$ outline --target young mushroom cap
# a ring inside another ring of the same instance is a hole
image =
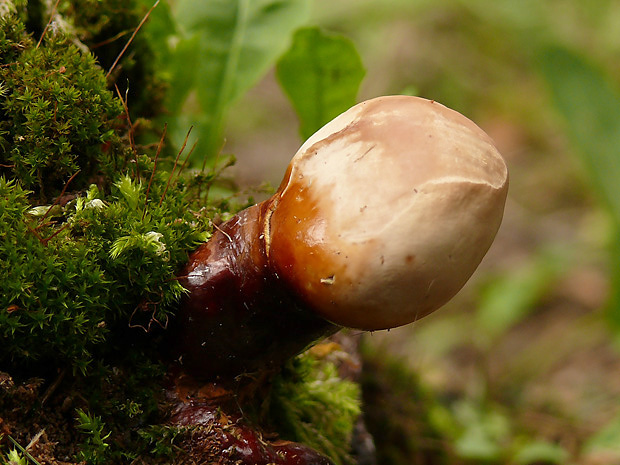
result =
[[[493,241],[502,219],[508,184],[508,168],[489,136],[466,117],[434,101],[408,96],[387,96],[360,103],[327,124],[306,141],[293,158],[278,192],[269,200],[264,227],[264,245],[269,267],[311,308],[324,318],[339,325],[368,330],[391,328],[415,321],[442,306],[458,292],[476,269]]]

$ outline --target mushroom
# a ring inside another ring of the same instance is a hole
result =
[[[280,187],[270,199],[241,212],[217,229],[212,238],[192,254],[180,277],[188,292],[176,318],[177,350],[185,367],[199,376],[256,369],[265,365],[276,364],[300,351],[320,337],[344,327],[372,330],[391,328],[413,322],[441,307],[463,287],[489,248],[501,223],[508,186],[507,166],[488,135],[466,117],[434,101],[408,96],[384,96],[360,103],[329,122],[306,141],[292,159]]]

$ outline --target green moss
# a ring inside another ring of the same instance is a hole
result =
[[[100,64],[107,71],[109,70],[154,2],[138,0],[73,0],[69,2],[62,2],[59,7],[60,12],[74,25],[76,36],[95,53]],[[166,51],[157,49],[149,43],[151,39],[145,26],[133,39],[128,50],[124,53],[111,74],[111,79],[117,84],[122,95],[126,92],[133,116],[153,117],[160,112],[165,93],[166,87],[163,77],[163,71],[158,68],[159,58]],[[163,2],[156,7],[158,13],[168,8]]]
[[[0,65],[6,65],[15,61],[23,49],[32,45],[32,40],[27,34],[23,21],[19,16],[15,10],[13,13],[8,13],[0,18]]]
[[[3,85],[3,93],[0,103],[0,164],[5,175],[19,179],[21,184],[42,199],[48,198],[59,192],[70,177],[79,171],[81,184],[99,175],[109,178],[122,167],[127,153],[118,149],[119,137],[114,130],[119,123],[116,119],[122,114],[122,106],[107,89],[103,72],[96,64],[92,55],[82,53],[74,46],[61,39],[50,40],[45,46],[35,47],[29,39],[21,41],[22,50],[8,65],[0,68],[0,81]],[[12,50],[11,43],[18,43],[6,40],[4,46]],[[18,24],[14,24],[13,35],[17,35],[19,30]],[[72,188],[80,186],[79,181]]]
[[[181,187],[174,185],[158,205],[166,185],[163,176],[152,184],[148,203],[145,185],[125,177],[114,185],[110,194],[105,196],[94,186],[57,211],[53,224],[49,225],[41,218],[47,208],[33,210],[19,184],[0,178],[0,269],[4,278],[4,290],[0,298],[0,344],[4,349],[0,355],[0,362],[43,360],[50,357],[85,372],[96,347],[104,341],[107,333],[117,327],[140,326],[147,328],[155,322],[164,324],[172,305],[182,295],[183,289],[174,278],[176,270],[187,259],[187,253],[206,237],[208,219],[192,213]]]
[[[334,364],[324,360],[317,360],[309,351],[288,362],[280,374],[272,380],[272,391],[267,401],[268,409],[268,418],[278,432],[286,439],[300,442],[314,448],[328,456],[338,465],[354,463],[350,453],[351,440],[354,427],[360,413],[360,390],[358,385],[350,381],[341,379]]]
[[[130,152],[127,144],[121,145],[118,133],[127,125],[120,100],[114,97],[112,84],[118,85],[120,93],[128,99],[134,121],[141,116],[154,116],[160,109],[166,87],[157,66],[158,55],[148,42],[149,38],[144,31],[136,36],[115,67],[115,72],[106,80],[106,72],[117,58],[148,9],[138,0],[118,0],[107,2],[96,0],[77,0],[59,3],[60,22],[70,25],[63,28],[63,32],[48,30],[39,47],[31,35],[38,38],[48,21],[41,2],[11,2],[11,12],[0,17],[0,174],[20,179],[22,185],[44,200],[56,195],[72,175],[79,172],[71,187],[75,190],[96,179],[110,179],[126,165]],[[85,44],[92,52],[85,52]]]
[[[128,326],[149,328],[155,321],[164,324],[172,305],[184,291],[174,277],[189,252],[208,235],[208,216],[193,213],[191,205],[196,200],[180,177],[171,182],[168,173],[159,171],[149,184],[143,178],[154,170],[154,164],[147,155],[134,155],[122,132],[128,127],[121,120],[122,104],[108,89],[104,74],[92,54],[83,52],[61,35],[49,33],[38,47],[29,36],[21,16],[16,11],[1,18],[0,115],[0,274],[4,289],[0,296],[0,365],[41,363],[53,367],[69,366],[85,374],[95,354],[100,354],[108,335],[124,331]],[[57,198],[67,187],[72,194]]]

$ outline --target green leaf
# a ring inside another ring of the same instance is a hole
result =
[[[616,238],[620,231],[620,92],[610,81],[604,71],[574,52],[563,48],[555,47],[546,49],[541,58],[541,71],[550,88],[553,102],[565,121],[568,134],[575,147],[575,151],[590,179],[591,185],[611,214],[614,223]],[[611,245],[612,293],[608,304],[610,319],[620,329],[620,241],[617,237]]]
[[[24,454],[26,458],[30,459],[34,465],[40,465],[40,463],[22,446],[10,435],[8,437],[13,444],[20,450],[22,454]],[[20,457],[19,453],[14,449],[9,455],[9,464],[11,464],[11,460],[15,460],[15,465],[22,465],[27,463],[24,457]]]
[[[515,463],[520,465],[539,464],[565,464],[569,458],[569,454],[566,449],[559,445],[544,441],[536,441],[525,444],[521,447],[515,455],[514,460]]]
[[[485,284],[480,293],[480,300],[476,313],[476,322],[481,331],[478,338],[479,342],[489,344],[493,343],[514,325],[526,318],[550,289],[566,266],[566,251],[557,251],[545,250],[540,252],[530,261],[513,270],[493,277]]]
[[[462,401],[455,405],[455,415],[463,427],[462,435],[454,442],[455,451],[459,456],[470,460],[485,461],[497,461],[501,458],[510,435],[510,424],[509,419],[495,409],[477,405],[470,401]]]
[[[13,449],[7,454],[6,458],[6,462],[2,462],[7,464],[8,465],[28,465],[27,463],[27,459],[21,456],[17,450]]]
[[[586,456],[590,454],[595,455],[599,454],[607,456],[620,461],[620,415],[616,415],[605,425],[598,431],[585,441],[583,448],[583,452]]]
[[[147,21],[141,30],[141,33],[147,36],[152,49],[157,51],[157,57],[164,66],[169,58],[169,47],[168,43],[170,38],[176,31],[176,29],[169,2],[161,2],[150,13]],[[139,0],[140,4],[144,5],[146,11],[153,6],[156,0]]]
[[[365,74],[365,70],[360,57],[352,41],[344,36],[327,33],[315,27],[299,29],[295,34],[292,46],[280,60],[277,66],[277,76],[285,92],[291,100],[300,120],[300,133],[304,140],[329,121],[356,103],[356,98],[360,84]]]
[[[565,120],[568,134],[593,186],[612,213],[616,223],[620,225],[620,95],[617,88],[612,85],[603,71],[573,51],[557,47],[550,47],[542,54],[540,70],[550,89],[553,102]]]
[[[286,48],[289,36],[305,21],[309,10],[309,0],[179,0],[177,7],[176,19],[185,34],[178,48],[187,59],[193,54],[193,59],[184,62],[178,79],[195,84],[195,95],[203,115],[196,123],[200,140],[195,152],[207,157],[213,156],[219,148],[225,116],[232,103],[258,81]],[[178,84],[173,81],[172,88]]]
[[[171,75],[171,83],[167,97],[167,108],[172,114],[176,114],[180,112],[187,98],[189,93],[193,88],[197,80],[197,73],[195,67],[188,67],[188,64],[194,64],[198,62],[200,55],[200,42],[201,38],[199,34],[194,35],[179,41],[170,57],[170,64],[169,62],[167,68]],[[173,126],[169,131],[174,130]],[[182,134],[182,137],[186,134]]]

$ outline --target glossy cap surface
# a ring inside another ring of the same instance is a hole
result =
[[[507,166],[492,141],[479,127],[462,115],[436,102],[410,96],[388,96],[360,103],[331,121],[306,141],[291,161],[285,178],[272,200],[265,226],[265,242],[268,259],[275,272],[324,318],[340,325],[368,330],[389,328],[409,323],[439,308],[459,291],[477,267],[493,241],[502,219],[508,184]]]

